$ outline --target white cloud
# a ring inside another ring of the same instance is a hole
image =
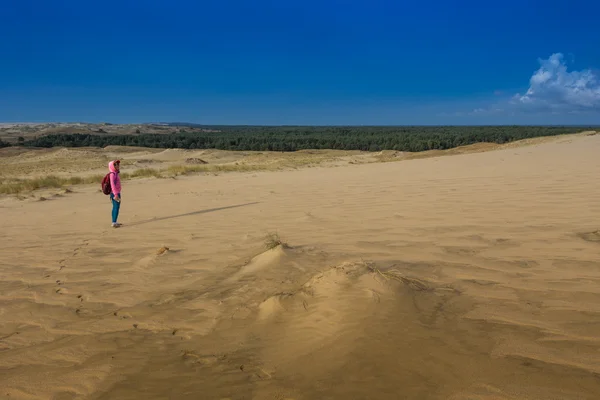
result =
[[[600,79],[594,72],[588,69],[579,71],[568,71],[563,54],[555,53],[545,60],[539,60],[541,67],[530,77],[530,87],[524,95],[517,94],[512,98],[511,103],[519,108],[562,113],[573,113],[600,110]]]

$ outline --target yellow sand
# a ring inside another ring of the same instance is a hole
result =
[[[450,399],[454,400],[555,399],[599,399],[600,389],[600,136],[578,135],[525,147],[512,146],[489,152],[395,162],[277,172],[243,173],[123,182],[122,229],[110,228],[110,201],[94,187],[75,187],[75,192],[41,202],[5,198],[0,203],[0,399],[304,399]],[[263,237],[276,231],[289,246],[265,250]]]

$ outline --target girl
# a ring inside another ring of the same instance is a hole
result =
[[[121,184],[119,175],[120,169],[120,160],[110,161],[108,165],[110,174],[111,193],[110,198],[113,206],[112,211],[112,227],[117,228],[121,226],[117,221],[119,213],[121,201]]]

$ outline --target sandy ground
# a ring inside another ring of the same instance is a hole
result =
[[[534,146],[506,148],[489,152],[388,163],[311,168],[280,172],[236,173],[124,182],[120,229],[110,229],[110,202],[95,187],[80,187],[73,193],[42,202],[5,199],[0,202],[0,386],[0,399],[405,399],[498,400],[600,399],[600,135],[563,138]],[[275,231],[288,245],[265,251],[264,236]]]

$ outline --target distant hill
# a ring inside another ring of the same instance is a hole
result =
[[[19,137],[26,141],[43,136],[56,135],[90,134],[103,136],[108,135],[112,136],[150,134],[168,134],[181,133],[183,129],[186,133],[219,132],[216,129],[204,128],[197,124],[180,125],[175,123],[116,124],[106,123],[75,123],[10,123],[0,124],[0,140],[12,144],[16,144],[20,142]]]

